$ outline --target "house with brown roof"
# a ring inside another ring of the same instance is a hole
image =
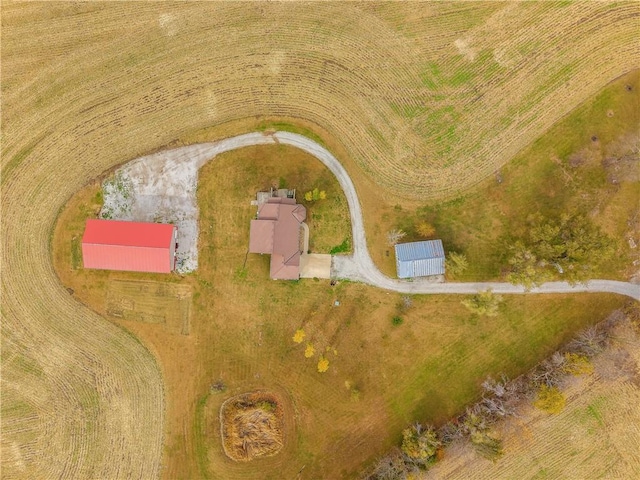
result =
[[[264,197],[259,196],[257,218],[251,221],[250,232],[249,253],[271,254],[270,271],[270,278],[275,279],[296,280],[300,278],[300,259],[302,251],[302,224],[306,218],[306,210],[304,206],[297,204],[295,199],[284,196],[272,196]]]

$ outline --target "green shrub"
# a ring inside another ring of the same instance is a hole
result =
[[[478,315],[497,316],[499,307],[503,300],[502,296],[494,294],[491,290],[488,290],[474,295],[470,298],[462,301],[461,303],[471,311]]]
[[[333,255],[333,254],[344,253],[349,252],[351,249],[349,238],[345,238],[341,244],[336,246],[332,248],[331,249],[329,253]]]

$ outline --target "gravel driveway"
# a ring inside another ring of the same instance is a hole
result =
[[[280,143],[296,147],[318,158],[336,177],[345,194],[349,206],[353,241],[353,254],[346,256],[336,255],[332,260],[331,277],[363,282],[383,289],[412,294],[471,294],[490,289],[499,294],[604,292],[615,293],[640,300],[640,285],[626,282],[606,280],[590,280],[584,284],[572,285],[566,282],[549,282],[527,291],[522,286],[499,282],[453,283],[437,283],[416,279],[407,281],[389,278],[381,273],[374,264],[368,252],[361,208],[354,185],[343,166],[329,151],[309,138],[291,132],[278,132],[268,135],[261,132],[255,132],[214,142],[187,146],[161,152],[140,158],[128,163],[116,172],[132,185],[127,205],[121,210],[129,214],[121,219],[174,221],[182,233],[178,252],[182,271],[189,271],[197,268],[197,224],[198,212],[195,194],[197,183],[197,170],[220,153],[251,145]],[[105,194],[105,205],[109,201]]]

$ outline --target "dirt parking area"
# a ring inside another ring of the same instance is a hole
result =
[[[318,278],[329,279],[331,272],[332,256],[328,254],[303,254],[300,258],[300,278]]]

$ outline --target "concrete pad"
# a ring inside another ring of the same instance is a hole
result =
[[[328,254],[302,254],[300,258],[300,278],[317,278],[330,279],[331,269],[332,256]]]

